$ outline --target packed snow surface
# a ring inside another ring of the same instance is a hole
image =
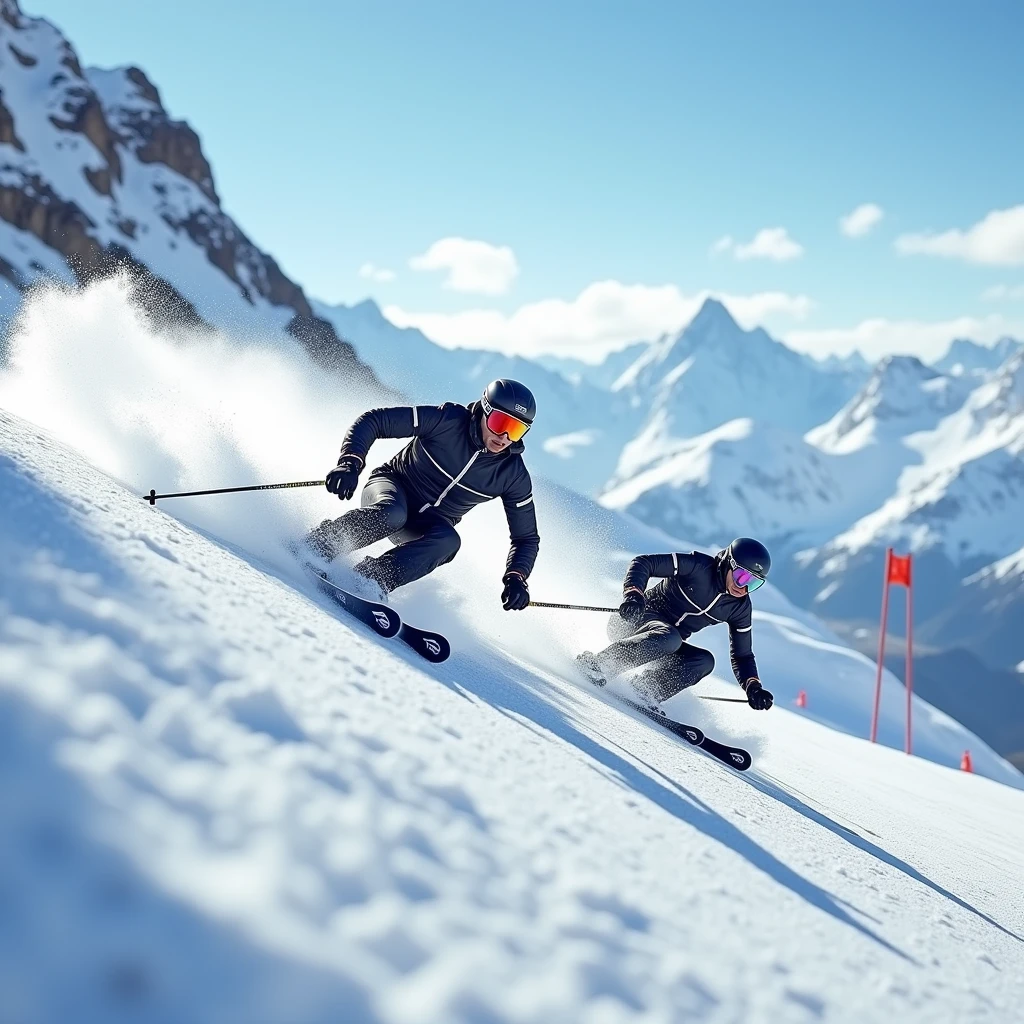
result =
[[[755,767],[742,776],[572,680],[571,654],[602,642],[600,616],[500,611],[501,511],[473,514],[459,559],[395,600],[409,620],[448,631],[456,654],[432,667],[398,644],[380,641],[310,588],[278,542],[301,521],[339,509],[325,491],[238,496],[151,507],[138,497],[153,484],[197,484],[190,461],[233,478],[279,469],[290,437],[314,462],[326,430],[315,385],[290,352],[167,347],[109,307],[97,359],[114,381],[108,394],[88,355],[36,320],[0,388],[0,440],[0,1020],[24,1024],[55,1021],[409,1022],[1018,1020],[1024,1000],[1024,797],[1014,771],[956,723],[917,701],[917,738],[929,760],[861,740],[873,669],[769,587],[758,607],[755,645],[780,703],[767,714],[681,695],[670,710],[754,751]],[[548,555],[532,581],[537,597],[612,599],[628,554],[666,539],[550,486],[541,523]],[[903,694],[888,676],[882,739],[899,742]],[[719,645],[720,671],[703,692],[737,695]],[[977,775],[941,766],[970,745]],[[222,405],[210,400],[200,370],[217,375]],[[811,687],[807,715],[792,710],[796,687]],[[339,433],[361,396],[345,396]],[[276,405],[257,392],[271,371]]]

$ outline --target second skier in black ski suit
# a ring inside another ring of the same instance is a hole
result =
[[[765,546],[750,538],[740,538],[713,557],[699,552],[641,555],[632,560],[624,580],[622,605],[609,624],[609,633],[616,641],[599,653],[584,652],[576,659],[593,682],[603,686],[607,678],[651,663],[650,670],[631,683],[643,698],[657,705],[696,683],[712,672],[716,663],[711,652],[686,642],[692,634],[712,624],[728,623],[732,669],[752,708],[765,711],[773,705],[773,695],[761,685],[752,648],[752,609],[749,594],[764,582],[771,565]],[[650,577],[662,577],[660,584],[646,590]]]
[[[511,543],[503,579],[502,603],[505,610],[521,610],[529,604],[528,579],[536,560],[540,544],[530,477],[522,458],[522,439],[535,418],[536,406],[532,393],[520,382],[504,379],[489,383],[480,400],[467,406],[454,404],[373,409],[354,421],[343,442],[337,466],[326,475],[326,488],[343,499],[352,498],[372,443],[379,438],[414,438],[398,455],[372,472],[361,494],[361,507],[323,522],[306,536],[307,545],[328,560],[388,537],[397,545],[376,558],[366,557],[354,567],[355,571],[376,582],[385,594],[424,576],[455,558],[461,543],[455,527],[469,510],[485,501],[501,497],[509,526]]]

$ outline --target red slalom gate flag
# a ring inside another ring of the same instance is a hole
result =
[[[901,585],[909,588],[911,584],[911,555],[901,556],[890,553],[887,579],[890,584]]]

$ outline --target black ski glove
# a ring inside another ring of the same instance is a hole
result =
[[[346,500],[351,499],[357,486],[361,464],[358,459],[351,457],[342,457],[335,468],[328,473],[325,481],[327,490],[332,493],[337,494],[340,499]]]
[[[527,582],[518,572],[507,572],[503,578],[504,587],[501,597],[503,608],[507,610],[523,610],[530,604],[530,599]]]
[[[632,626],[637,625],[644,614],[646,607],[646,599],[644,594],[637,589],[632,589],[625,594],[622,602],[619,607],[618,612],[622,619]]]
[[[759,680],[752,678],[746,682],[745,688],[748,704],[755,710],[768,710],[773,706],[774,698],[771,692],[763,688]]]

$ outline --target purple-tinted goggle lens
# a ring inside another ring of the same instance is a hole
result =
[[[746,569],[738,566],[733,569],[733,577],[735,584],[739,587],[746,587],[749,593],[754,591],[760,587],[765,581],[765,580],[753,574]]]

